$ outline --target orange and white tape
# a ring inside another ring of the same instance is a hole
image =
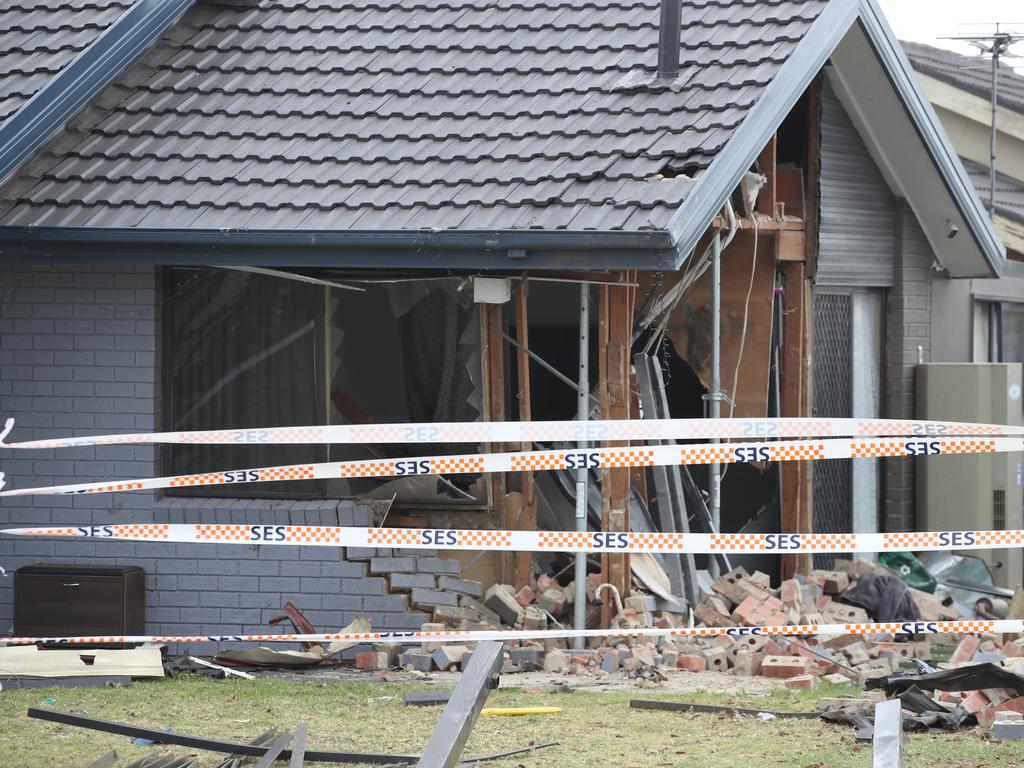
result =
[[[1024,530],[903,532],[899,533],[727,533],[595,532],[343,527],[265,524],[189,524],[139,523],[125,524],[0,529],[0,534],[24,537],[63,537],[142,542],[261,545],[266,546],[392,547],[437,550],[463,550],[540,551],[610,553],[758,553],[775,554],[796,552],[869,553],[900,551],[1005,549],[1024,546]]]
[[[482,454],[471,454],[263,467],[143,479],[81,483],[2,490],[0,496],[104,493],[171,488],[285,481],[377,477],[404,477],[418,475],[448,475],[523,471],[596,469],[663,465],[760,462],[859,458],[978,454],[1019,451],[1024,447],[1024,439],[1017,437],[919,437],[915,438],[835,438],[810,441],[786,441],[720,444],[699,444]],[[4,487],[3,473],[0,473],[0,488]]]
[[[0,436],[0,447],[16,449],[47,449],[84,446],[152,443],[246,445],[286,444],[487,443],[638,441],[651,440],[765,439],[851,436],[856,437],[896,436],[927,437],[974,435],[1005,437],[1024,435],[1024,426],[933,421],[836,418],[773,418],[757,419],[721,418],[717,419],[683,419],[508,422],[402,423],[273,427],[174,432],[99,435],[48,439],[9,443],[4,442],[14,427],[14,419],[8,419]]]
[[[0,637],[0,644],[33,644],[37,643],[84,644],[235,642],[325,642],[350,641],[365,643],[415,644],[425,642],[450,643],[465,643],[489,640],[504,641],[540,640],[579,637],[679,637],[754,636],[875,635],[973,634],[978,633],[1024,633],[1024,620],[958,620],[848,624],[817,624],[757,627],[707,627],[677,628],[512,630],[387,631],[352,633],[197,635],[129,635]]]

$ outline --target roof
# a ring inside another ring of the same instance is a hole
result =
[[[996,213],[1024,224],[1024,182],[996,171],[995,204]],[[990,194],[990,175],[989,166],[961,157],[963,164],[981,199],[988,202]]]
[[[991,99],[991,57],[986,55],[968,56],[918,43],[903,41],[902,44],[913,67],[917,72],[930,76],[987,100]],[[1024,114],[1024,78],[1004,63],[999,64],[999,101],[1000,105]]]
[[[7,119],[88,46],[120,16],[134,4],[134,0],[5,0],[0,11],[0,123]]]
[[[88,106],[51,142],[42,130],[9,165],[21,169],[0,188],[0,256],[146,259],[159,263],[193,263],[505,268],[677,267],[688,256],[756,157],[827,60],[863,30],[884,70],[850,92],[886,87],[885,98],[910,121],[918,167],[928,165],[930,198],[915,209],[933,241],[951,220],[972,234],[956,243],[955,272],[988,274],[1002,258],[998,237],[942,134],[874,0],[683,0],[681,72],[671,83],[655,80],[660,0],[202,0],[186,11],[193,0],[141,0],[130,12],[174,6],[149,22],[132,59],[107,78],[84,75],[63,90]],[[120,43],[111,29],[77,59],[97,58]],[[31,102],[0,127],[0,179],[4,179],[4,132],[17,117],[29,122]]]
[[[89,110],[4,191],[0,219],[7,225],[134,227],[356,229],[663,229],[692,186],[689,176],[717,153],[826,4],[820,0],[699,0],[685,3],[681,88],[628,87],[655,76],[660,0],[455,0],[431,2],[265,0],[254,7],[243,4],[200,3],[107,90],[102,108]]]

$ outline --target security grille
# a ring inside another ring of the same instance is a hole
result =
[[[813,398],[815,417],[848,418],[852,410],[851,340],[852,296],[848,294],[816,293],[814,299],[814,325]],[[852,488],[851,461],[834,460],[814,462],[812,466],[813,490],[813,528],[816,533],[849,533],[852,529]],[[815,568],[832,568],[836,559],[834,554],[820,553],[814,555]]]
[[[1006,514],[1006,493],[1004,489],[993,489],[993,521],[992,528],[995,530],[1006,530],[1007,525]]]

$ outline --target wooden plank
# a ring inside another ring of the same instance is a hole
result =
[[[599,289],[598,316],[599,393],[600,406],[603,418],[609,418],[608,379],[608,359],[607,348],[609,341],[609,288],[602,285]],[[601,512],[601,530],[605,532],[609,531],[611,500],[611,487],[607,469],[603,469],[601,476],[602,507]],[[602,600],[600,610],[601,627],[609,627],[612,619],[612,600]],[[608,553],[602,553],[600,557],[602,582],[608,582],[610,562]]]
[[[776,182],[777,134],[773,134],[767,145],[762,150],[757,159],[757,166],[760,173],[768,178],[758,197],[755,208],[758,212],[775,218],[777,198]]]
[[[821,96],[822,75],[820,72],[807,90],[808,108],[807,143],[807,154],[804,165],[805,201],[804,227],[806,234],[805,244],[806,248],[807,278],[813,279],[816,267],[819,214],[818,187],[820,175]]]
[[[301,722],[297,724],[292,746],[291,754],[289,762],[289,768],[303,768],[305,760],[309,728],[307,723]]]
[[[0,647],[0,673],[14,677],[31,678],[61,678],[126,676],[133,677],[164,677],[164,671],[160,652],[157,648],[111,649],[40,650],[35,645]]]
[[[484,318],[486,344],[486,377],[485,400],[488,417],[490,421],[502,421],[506,420],[505,369],[504,343],[501,334],[503,327],[502,305],[497,304],[482,305]],[[497,528],[508,529],[511,522],[506,515],[505,497],[507,486],[505,474],[496,472],[488,474],[490,491],[489,506],[490,519]],[[511,555],[507,554],[502,557],[499,577],[501,583],[511,583],[513,576],[513,565]],[[485,449],[489,452],[503,452],[504,444],[488,444]]]
[[[723,276],[721,296],[721,368],[723,389],[736,403],[734,412],[729,404],[723,405],[723,415],[744,418],[763,418],[767,415],[776,266],[772,233],[757,231],[757,263],[753,262],[755,237],[751,231],[739,232],[722,254],[721,271]],[[709,270],[692,285],[685,299],[678,304],[667,325],[667,335],[680,357],[685,359],[705,386],[710,385],[711,289]],[[668,290],[680,278],[676,275],[665,275],[664,290]],[[642,290],[650,290],[650,279],[645,277]],[[752,267],[754,280],[752,288],[750,282]],[[740,359],[741,338],[743,355]],[[739,364],[739,377],[735,373]]]
[[[806,373],[808,369],[806,358],[805,302],[807,295],[804,264],[800,262],[784,262],[779,264],[784,286],[780,385],[782,396],[782,417],[806,416],[805,403]],[[782,467],[782,509],[781,530],[786,533],[810,532],[809,508],[806,504],[805,485],[806,465],[801,462],[785,462]],[[781,568],[783,580],[790,578],[797,572],[810,574],[811,558],[807,553],[788,553],[782,555]]]
[[[517,288],[513,298],[515,306],[516,338],[520,346],[516,349],[517,359],[517,393],[519,416],[521,422],[532,421],[531,408],[530,360],[528,353],[529,345],[528,316],[528,281],[524,278]],[[517,528],[524,530],[537,530],[537,503],[534,477],[532,472],[521,473],[522,502],[521,513]],[[529,584],[532,574],[533,552],[518,552],[515,556],[515,585],[518,590]],[[523,443],[520,448],[525,451],[532,450],[532,443]]]
[[[631,308],[635,290],[628,286],[609,288],[609,341],[607,345],[607,381],[608,411],[610,419],[630,419],[631,396],[627,386],[630,361],[632,322]],[[628,468],[615,468],[608,471],[609,493],[610,497],[608,529],[613,532],[626,532],[630,530],[629,508],[630,486],[630,472]],[[631,582],[628,554],[609,555],[608,579],[619,591],[623,599],[628,595]],[[624,282],[631,282],[627,275]],[[624,445],[620,442],[611,445]]]
[[[775,255],[776,261],[785,262],[804,262],[806,258],[806,235],[803,231],[782,230],[775,233]]]

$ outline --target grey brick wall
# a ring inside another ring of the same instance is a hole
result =
[[[901,199],[898,212],[898,244],[895,287],[888,293],[886,310],[885,417],[900,419],[915,417],[914,375],[920,346],[926,361],[931,358],[931,285],[934,254],[908,205]],[[882,521],[886,531],[916,530],[914,464],[912,459],[885,459],[885,495]]]
[[[5,265],[0,286],[0,417],[16,417],[15,440],[122,431],[157,430],[157,373],[159,300],[156,273],[148,267],[58,267]],[[459,563],[419,551],[393,558],[392,550],[352,550],[346,554],[339,548],[255,547],[0,538],[0,563],[9,573],[0,580],[0,634],[7,634],[13,623],[13,569],[36,562],[139,565],[147,570],[147,632],[159,634],[227,634],[260,630],[286,600],[292,600],[318,629],[337,629],[363,614],[379,629],[414,629],[430,619],[426,613],[409,610],[409,594],[391,594],[387,576],[391,570],[422,574],[433,584],[437,574],[459,575]],[[0,502],[0,525],[78,525],[136,522],[237,522],[325,525],[369,525],[369,509],[350,501],[291,501],[161,498],[149,492],[104,495],[14,497]],[[150,477],[157,472],[152,446],[107,446],[54,451],[4,452],[1,465],[11,487],[118,478]]]

